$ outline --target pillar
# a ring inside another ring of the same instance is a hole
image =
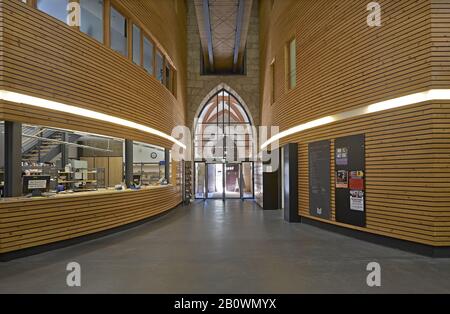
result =
[[[21,165],[22,157],[22,123],[5,121],[5,197],[15,197],[22,196],[22,163]]]

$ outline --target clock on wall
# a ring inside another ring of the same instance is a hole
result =
[[[158,158],[157,157],[157,153],[153,152],[151,154],[151,158],[154,159]]]

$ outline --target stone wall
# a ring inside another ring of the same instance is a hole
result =
[[[188,54],[187,105],[187,126],[191,128],[197,112],[202,103],[209,94],[218,86],[222,84],[229,87],[238,94],[245,103],[249,110],[256,125],[260,125],[260,114],[259,110],[260,106],[259,87],[259,24],[258,1],[254,1],[249,28],[247,44],[247,62],[246,75],[211,76],[211,75],[204,76],[200,75],[201,47],[199,32],[193,1],[188,1],[188,20],[187,24]]]

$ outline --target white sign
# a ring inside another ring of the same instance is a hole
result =
[[[46,189],[47,187],[47,181],[45,180],[29,180],[28,183],[28,189]]]
[[[350,209],[352,210],[364,212],[364,191],[356,191],[352,190],[351,192],[350,190]]]

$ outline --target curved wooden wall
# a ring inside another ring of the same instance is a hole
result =
[[[260,12],[262,21],[261,40],[265,43],[261,52],[263,102],[262,107],[263,125],[277,125],[283,130],[315,119],[386,100],[434,88],[450,88],[450,48],[449,27],[450,1],[428,0],[407,1],[387,0],[379,1],[382,7],[382,27],[370,29],[366,23],[368,1],[361,0],[343,1],[320,0],[316,1],[298,0],[275,1],[272,9],[271,0],[262,0]],[[450,102],[434,101],[331,124],[294,135],[281,141],[299,143],[299,214],[310,218],[309,211],[308,144],[320,140],[332,140],[331,157],[334,161],[334,138],[357,134],[366,133],[366,202],[367,228],[345,227],[435,246],[450,246]],[[285,75],[285,46],[294,35],[297,42],[297,87],[287,91]],[[270,63],[275,59],[275,103],[270,103],[271,91]],[[334,214],[334,169],[331,169],[333,218],[325,223],[337,224]]]
[[[18,200],[3,202],[0,214],[0,254],[75,238],[114,228],[141,220],[160,214],[177,206],[181,197],[181,192],[177,187],[167,186],[138,191],[110,192],[101,192],[82,195],[61,196],[56,198],[36,200]]]
[[[176,97],[152,76],[126,58],[81,32],[72,28],[40,11],[15,0],[0,0],[0,89],[21,93],[96,111],[140,123],[170,135],[173,127],[185,124],[186,62],[186,13],[184,0],[171,1],[149,0],[144,1],[120,0],[120,5],[135,19],[139,20],[164,52],[168,55],[177,72],[177,90]],[[4,253],[69,239],[109,229],[154,216],[177,206],[182,201],[180,176],[181,167],[174,162],[172,170],[174,186],[162,187],[134,192],[104,192],[57,197],[41,200],[13,199],[0,202],[0,253]],[[8,120],[92,133],[139,141],[168,148],[172,148],[172,142],[149,134],[100,121],[8,102],[0,101],[0,120]]]
[[[152,76],[148,75],[146,71],[118,53],[78,31],[40,11],[15,0],[0,0],[0,12],[2,23],[1,87],[7,90],[47,99],[96,111],[118,117],[149,126],[170,135],[173,127],[179,125],[184,125],[185,113],[185,86],[186,64],[184,1],[143,1],[123,0],[119,2],[148,29],[168,54],[177,70],[178,78],[177,99],[161,84]],[[93,132],[157,144],[168,147],[172,145],[165,140],[146,134],[105,123],[72,117],[49,111],[32,109],[3,102],[1,108],[1,113],[6,119],[76,130]],[[176,12],[175,4],[181,6]]]

